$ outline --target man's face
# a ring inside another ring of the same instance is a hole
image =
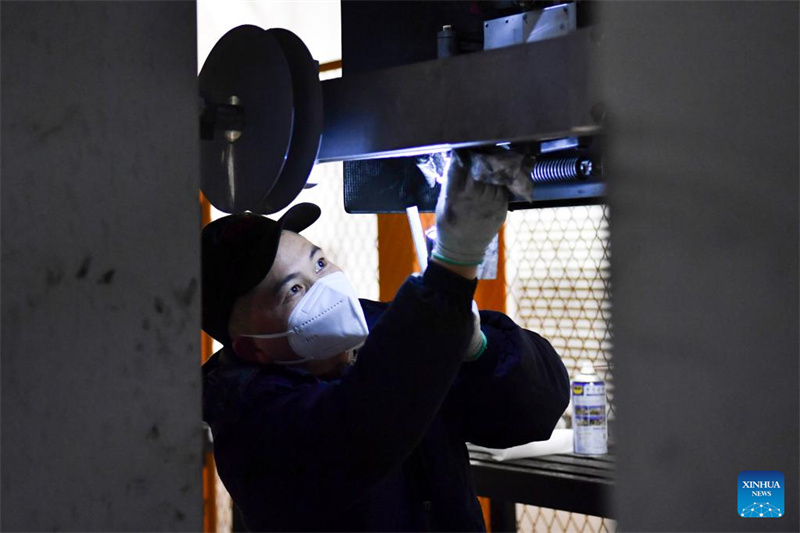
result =
[[[341,270],[338,266],[327,260],[323,250],[316,246],[300,235],[289,231],[283,231],[273,265],[266,277],[252,290],[238,299],[235,303],[230,323],[231,337],[235,339],[238,335],[280,333],[288,330],[288,320],[291,313],[302,298],[316,281],[323,277]],[[258,348],[270,354],[273,359],[278,360],[295,358],[289,346],[287,339],[284,337],[276,339],[252,339]]]

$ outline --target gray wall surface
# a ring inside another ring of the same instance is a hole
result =
[[[196,14],[194,2],[4,2],[0,3],[2,88],[2,497],[0,528],[9,531],[201,531],[202,513],[199,341],[199,236],[196,62]]]
[[[798,23],[800,4],[793,2],[612,2],[601,4],[602,36],[597,74],[603,81],[611,133],[605,168],[609,186],[617,421],[618,481],[615,501],[621,531],[799,531],[798,480],[798,273],[798,127]],[[780,470],[785,475],[785,517],[773,519],[743,519],[737,515],[737,475],[744,470]]]

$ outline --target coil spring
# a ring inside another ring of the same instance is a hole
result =
[[[531,178],[536,183],[544,183],[564,181],[576,179],[584,179],[592,172],[592,165],[591,160],[585,157],[577,156],[543,159],[537,160],[531,172]]]

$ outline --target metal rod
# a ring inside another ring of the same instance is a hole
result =
[[[406,207],[406,211],[413,240],[418,260],[421,274],[425,272],[428,263],[426,239],[424,233],[419,212],[417,206]]]
[[[333,70],[342,69],[342,59],[336,60],[330,62],[319,64],[319,71],[320,73],[329,71]]]

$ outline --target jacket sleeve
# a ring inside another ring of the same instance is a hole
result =
[[[222,478],[238,479],[242,486],[229,488],[244,511],[266,501],[284,517],[292,517],[291,527],[297,527],[298,521],[309,523],[308,510],[331,515],[350,508],[370,489],[400,465],[422,439],[456,378],[472,329],[470,305],[476,282],[464,279],[436,265],[430,265],[423,277],[410,277],[400,289],[394,300],[373,326],[355,364],[342,379],[329,382],[311,380],[306,384],[261,392],[255,383],[247,388],[243,402],[249,409],[229,431],[215,435],[215,453]],[[281,522],[271,521],[271,527],[281,528]]]
[[[481,328],[487,338],[487,348],[477,361],[464,363],[447,405],[451,417],[460,425],[465,441],[488,447],[504,448],[547,439],[569,403],[569,378],[563,362],[548,341],[537,334],[520,327],[504,314],[491,311],[481,311]]]

